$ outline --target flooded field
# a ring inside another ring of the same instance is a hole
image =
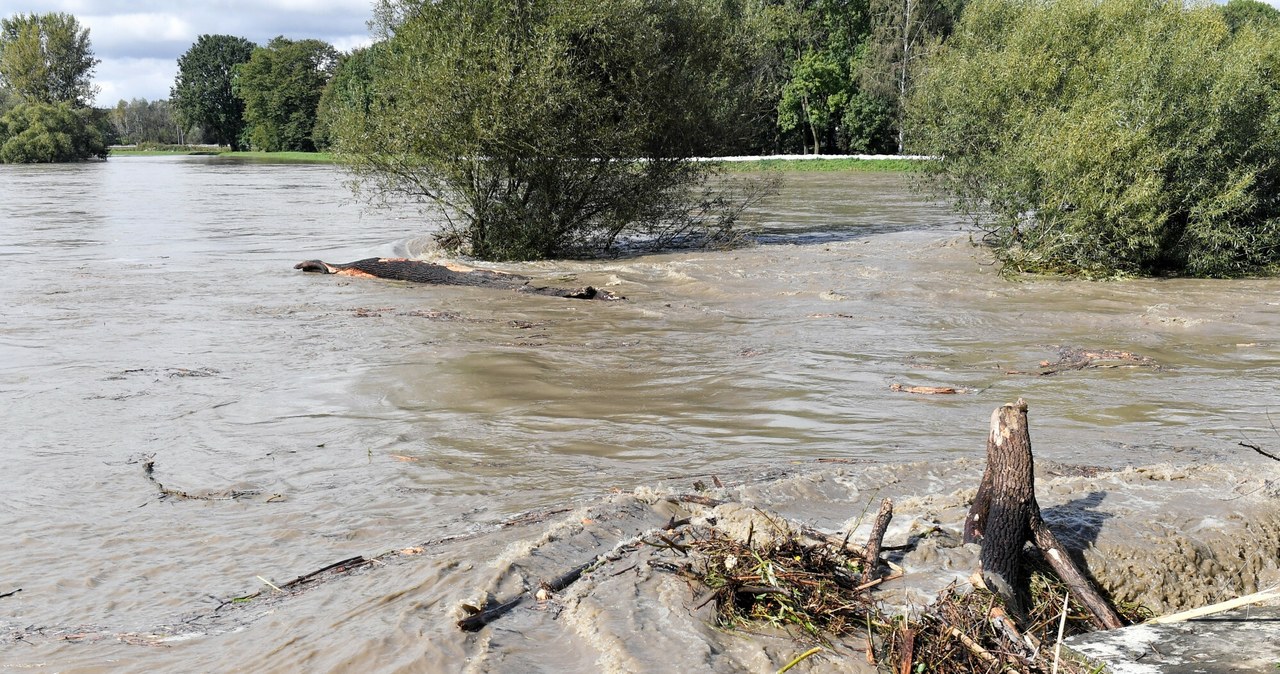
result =
[[[548,629],[532,611],[477,637],[454,629],[461,600],[509,589],[543,542],[589,537],[542,560],[548,569],[573,565],[593,547],[661,523],[669,513],[642,495],[719,480],[738,496],[836,531],[858,516],[877,489],[854,463],[818,473],[830,461],[869,461],[922,499],[975,487],[990,411],[1017,396],[1029,400],[1037,459],[1112,467],[1203,463],[1236,467],[1221,493],[1280,469],[1239,442],[1279,449],[1280,281],[1141,280],[1118,283],[1002,278],[949,210],[915,195],[900,175],[802,174],[788,176],[781,195],[759,212],[760,245],[733,251],[672,253],[624,260],[492,265],[555,285],[596,285],[626,296],[627,302],[583,302],[479,288],[437,287],[302,274],[294,262],[428,253],[427,228],[415,214],[366,211],[351,200],[334,167],[237,163],[206,158],[136,158],[84,165],[0,168],[0,409],[0,521],[8,553],[0,557],[0,596],[0,626],[0,671],[524,671],[777,668],[765,655],[721,656],[700,646],[681,649],[660,621],[674,619],[642,601],[628,624],[577,606],[561,617],[578,639]],[[346,558],[406,551],[296,597],[233,602]],[[1159,365],[1035,374],[1067,347],[1135,352]],[[593,507],[616,526],[584,530],[578,511],[508,525],[523,514]],[[635,589],[594,581],[601,606],[637,604]],[[1131,498],[1129,507],[1141,518],[1167,509],[1161,500]],[[912,395],[893,385],[958,387],[958,395]]]

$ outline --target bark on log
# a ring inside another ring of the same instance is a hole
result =
[[[1034,492],[1034,467],[1027,420],[1027,404],[1021,398],[1015,403],[1007,404],[993,411],[986,453],[987,463],[979,489],[965,522],[964,542],[981,542],[981,575],[988,588],[1004,598],[1012,614],[1021,620],[1026,616],[1029,591],[1027,572],[1022,563],[1022,551],[1028,541],[1034,542],[1049,564],[1077,598],[1090,610],[1092,620],[1100,629],[1112,629],[1124,626],[1121,618],[1095,588],[1043,521]]]
[[[864,557],[864,570],[861,583],[865,584],[874,580],[877,574],[879,563],[879,557],[882,547],[884,536],[893,514],[893,506],[891,498],[884,498],[882,502],[870,534]]]

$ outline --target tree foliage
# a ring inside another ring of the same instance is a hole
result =
[[[346,115],[362,116],[369,114],[378,96],[373,84],[380,58],[385,58],[385,41],[366,48],[361,48],[340,56],[333,76],[325,86],[318,105],[314,139],[318,147],[328,147],[334,139],[334,126]]]
[[[328,43],[313,39],[293,41],[280,36],[273,39],[267,46],[256,49],[249,60],[236,68],[233,90],[244,102],[244,114],[250,146],[260,151],[314,151],[317,147],[314,139],[318,106],[323,92],[337,65],[338,53]]]
[[[149,101],[144,98],[135,98],[129,101],[121,100],[109,112],[109,118],[119,142],[125,144],[140,144],[149,143],[165,145],[184,144],[192,141],[184,124],[178,120],[170,103],[166,100]]]
[[[1172,1],[1123,0],[974,0],[942,53],[932,61],[913,101],[921,150],[944,157],[935,167],[936,184],[988,229],[1001,259],[1016,269],[1080,271],[1088,273],[1231,275],[1253,272],[1276,263],[1280,253],[1280,67],[1280,33],[1244,24],[1233,34],[1218,9]]]
[[[603,0],[587,4],[571,0],[442,0],[417,6],[376,56],[375,67],[360,66],[362,74],[343,86],[333,125],[335,149],[352,163],[364,186],[375,194],[397,194],[439,205],[447,219],[442,241],[486,259],[521,259],[599,253],[626,239],[662,246],[677,240],[706,242],[730,235],[736,213],[724,199],[698,193],[710,169],[686,158],[724,145],[742,115],[736,95],[749,75],[734,58],[738,17],[726,15],[728,5],[698,0]]]
[[[64,13],[31,14],[19,14],[0,20],[0,85],[7,86],[18,97],[31,102],[66,103],[81,107],[87,107],[97,91],[92,83],[93,70],[99,62],[92,53],[88,28],[82,28],[74,16]]]
[[[232,86],[234,67],[250,60],[255,48],[255,44],[241,37],[225,35],[203,35],[178,59],[178,73],[171,91],[170,102],[186,128],[200,127],[209,141],[237,149],[242,148],[241,135],[245,127],[243,101],[234,94]]]
[[[876,109],[888,110],[897,153],[904,153],[906,142],[905,103],[914,91],[916,75],[929,56],[948,36],[962,13],[965,0],[872,0],[873,27],[866,43],[866,54],[858,76],[866,95],[866,104],[878,104]]]
[[[1220,8],[1227,24],[1233,32],[1238,31],[1244,25],[1251,24],[1263,29],[1275,30],[1280,29],[1280,9],[1258,0],[1230,0]]]
[[[807,128],[814,155],[821,152],[822,140],[829,135],[850,98],[848,68],[843,68],[829,53],[810,51],[791,65],[791,79],[783,85],[779,105],[779,126],[785,131]]]
[[[774,81],[771,100],[775,113],[776,127],[783,133],[780,149],[798,149],[815,152],[881,152],[893,147],[892,117],[879,100],[882,94],[869,90],[859,75],[867,66],[866,55],[875,19],[870,0],[782,0],[760,6],[748,15],[754,25],[752,32],[762,44],[770,45],[751,56],[757,63],[756,68]],[[768,148],[751,148],[759,152]]]
[[[0,163],[36,163],[67,162],[95,157],[106,158],[107,150],[91,109],[73,107],[69,102],[49,103],[34,101],[23,101],[0,117]]]

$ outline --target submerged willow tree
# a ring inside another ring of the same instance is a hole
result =
[[[732,238],[743,202],[702,190],[712,168],[689,157],[716,151],[738,127],[735,89],[749,85],[749,69],[735,57],[739,22],[728,9],[734,4],[703,0],[441,0],[433,2],[383,3],[399,23],[378,29],[391,37],[343,65],[360,73],[338,71],[324,111],[335,152],[351,165],[363,190],[376,196],[405,197],[434,205],[445,219],[439,238],[447,247],[487,259],[527,259],[600,254],[622,243],[653,246],[712,243]]]
[[[99,61],[94,57],[87,28],[82,27],[73,15],[62,13],[35,14],[31,13],[0,19],[0,163],[67,162],[107,156],[103,133],[105,118],[88,107],[97,90],[92,83],[93,70]]]
[[[972,0],[955,33],[929,65],[913,99],[915,150],[943,157],[932,167],[936,184],[989,231],[999,258],[1012,269],[1107,274],[1230,276],[1272,270],[1280,260],[1280,73],[1280,32],[1249,22],[1229,27],[1221,10],[1209,5],[1185,5],[1179,0]]]

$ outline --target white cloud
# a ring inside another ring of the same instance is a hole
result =
[[[186,41],[194,39],[195,33],[190,23],[182,18],[171,14],[157,13],[130,13],[113,15],[89,15],[77,16],[81,23],[89,28],[93,43],[100,47],[104,44],[114,45],[132,41]]]
[[[366,34],[337,37],[330,40],[330,44],[340,52],[349,52],[358,48],[369,47],[372,43],[372,38]]]
[[[366,22],[372,14],[373,0],[0,0],[0,18],[19,13],[69,12],[90,30],[90,39],[96,56],[101,60],[93,78],[101,90],[96,103],[108,107],[122,98],[166,99],[175,76],[177,59],[203,34],[225,34],[243,37],[261,45],[280,34],[292,39],[324,39],[342,52],[370,44]]]
[[[94,83],[101,87],[95,102],[98,107],[112,107],[121,99],[145,98],[149,100],[167,99],[176,75],[176,60],[156,58],[125,58],[123,59],[104,59],[98,67]]]
[[[301,12],[315,14],[326,14],[336,12],[358,13],[367,14],[371,13],[373,0],[266,0],[262,2],[253,4],[264,5],[270,8],[293,12]]]

